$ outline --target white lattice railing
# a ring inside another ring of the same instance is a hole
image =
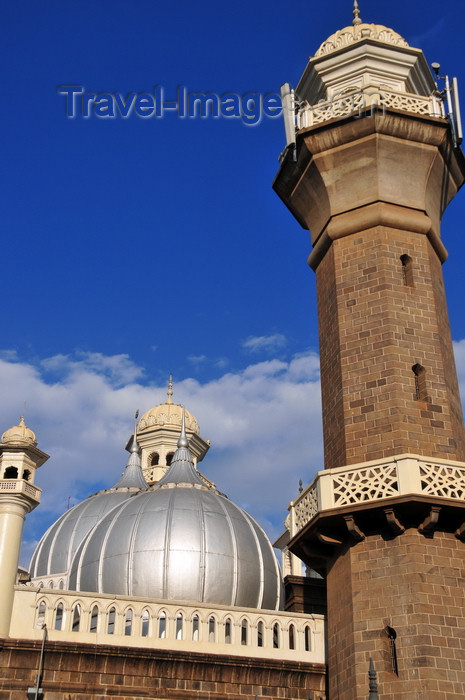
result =
[[[31,484],[23,479],[4,479],[0,481],[0,491],[14,493],[22,493],[39,502],[40,500],[41,489]]]
[[[46,624],[49,640],[177,650],[259,658],[282,659],[325,664],[325,623],[323,615],[311,615],[220,606],[194,605],[158,600],[47,589],[27,586],[16,586],[9,637],[25,639],[42,639],[42,625]]]
[[[291,536],[296,534],[319,512],[339,507],[379,501],[395,497],[414,494],[463,501],[465,497],[465,464],[444,460],[429,460],[413,455],[403,455],[389,460],[381,460],[319,472],[312,483],[290,505],[289,527]]]
[[[369,89],[362,92],[352,92],[345,94],[335,94],[331,100],[320,100],[315,106],[303,102],[297,112],[297,130],[321,123],[333,118],[354,115],[361,117],[380,109],[391,108],[416,114],[428,116],[445,117],[442,101],[435,96],[422,96],[405,93],[389,91],[382,89]]]

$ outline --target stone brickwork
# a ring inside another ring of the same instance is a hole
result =
[[[379,695],[383,700],[396,700],[401,697],[410,700],[449,700],[465,697],[465,615],[463,601],[465,584],[464,545],[451,534],[437,531],[432,537],[426,537],[413,528],[394,538],[386,532],[370,536],[336,556],[328,569],[329,697],[339,700],[363,700],[367,697],[369,656],[373,658],[378,677]],[[392,671],[391,644],[386,631],[387,626],[395,631],[398,675]]]
[[[280,698],[292,700],[307,700],[312,690],[314,700],[325,700],[325,666],[321,664],[290,663],[212,655],[117,647],[50,642],[45,645],[45,660],[42,686],[45,700],[102,700],[113,697],[123,700],[144,700],[148,698],[163,700],[234,700],[238,698],[268,700]],[[1,640],[0,645],[0,700],[24,700],[27,688],[34,685],[40,656],[40,643],[21,640]]]
[[[332,468],[409,452],[459,460],[465,459],[465,438],[442,279],[441,264],[427,237],[423,235],[380,226],[335,240],[317,269],[317,282],[319,311],[325,467]],[[419,396],[414,366],[422,367],[425,394]],[[406,280],[406,270],[401,256],[408,256],[410,278]]]
[[[324,123],[299,129],[294,150],[287,148],[273,187],[300,223],[309,229],[313,250],[308,260],[317,277],[326,478],[321,473],[291,513],[297,533],[292,532],[288,549],[327,577],[329,697],[333,700],[367,700],[369,660],[373,656],[381,700],[448,700],[465,697],[465,667],[464,542],[463,492],[459,482],[465,459],[465,435],[441,270],[447,254],[439,235],[443,211],[465,181],[465,157],[452,143],[450,123],[445,119],[420,114],[407,99],[408,81],[404,82],[404,99],[360,119],[328,110]],[[371,58],[378,77],[384,69],[402,79],[402,50],[396,50],[396,69],[384,49],[362,40],[355,48],[339,48],[322,68],[315,58],[309,63],[296,92],[316,104],[323,83],[331,96],[335,83],[346,89],[357,77],[360,86],[371,81]],[[431,75],[419,50],[411,59],[409,80],[424,75],[414,92],[431,96]],[[364,55],[357,72],[353,68],[355,50]],[[408,473],[401,472],[402,454]]]

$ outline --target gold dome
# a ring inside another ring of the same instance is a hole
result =
[[[182,421],[183,407],[178,404],[174,404],[172,400],[173,390],[173,385],[172,376],[170,375],[168,384],[167,401],[152,408],[143,415],[140,420],[137,429],[138,433],[150,430],[154,427],[163,427],[174,428],[179,432]],[[199,435],[200,431],[199,426],[194,416],[185,408],[185,423],[187,430],[191,431]]]
[[[21,415],[19,424],[10,428],[3,433],[1,441],[4,444],[9,444],[30,445],[37,446],[37,440],[34,432],[25,425],[24,419]]]
[[[337,31],[322,43],[314,57],[320,57],[351,45],[361,40],[371,39],[396,46],[403,47],[409,47],[408,43],[402,36],[393,30],[383,25],[365,23],[359,22]]]
[[[166,402],[152,408],[143,414],[138,424],[137,432],[141,433],[154,427],[163,427],[174,428],[180,430],[182,419],[182,406],[171,402]],[[190,431],[199,434],[200,431],[199,426],[195,418],[189,411],[185,410],[185,416],[186,428]]]

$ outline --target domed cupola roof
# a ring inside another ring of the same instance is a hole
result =
[[[155,486],[117,506],[100,521],[81,544],[72,561],[69,586],[74,590],[152,598],[269,609],[279,609],[282,583],[278,564],[270,542],[260,527],[250,516],[215,489],[205,485],[194,466],[183,425],[177,448],[169,470]]]
[[[135,432],[131,445],[130,455],[126,466],[120,478],[114,487],[100,491],[92,495],[63,514],[47,531],[42,537],[33,554],[30,565],[30,573],[32,579],[45,576],[50,577],[60,575],[67,576],[71,564],[72,558],[80,544],[94,526],[109,512],[115,507],[148,487],[143,477],[140,462],[138,443]]]
[[[351,25],[337,31],[322,43],[315,55],[317,57],[333,52],[362,40],[371,39],[396,46],[407,47],[409,46],[406,40],[399,34],[393,30],[383,25],[363,23],[360,17],[360,13],[357,0],[354,0],[354,19]]]
[[[139,421],[138,428],[139,433],[146,431],[153,427],[160,427],[175,428],[178,432],[181,425],[183,410],[183,406],[173,403],[172,399],[173,391],[172,377],[170,376],[168,391],[168,398],[166,402],[153,407],[143,414]],[[185,424],[188,431],[199,434],[200,430],[198,423],[194,416],[184,408],[185,418]]]
[[[25,425],[24,418],[22,415],[18,425],[13,426],[4,432],[0,441],[4,444],[25,445],[37,446],[37,441],[35,433]]]

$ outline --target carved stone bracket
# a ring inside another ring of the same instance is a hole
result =
[[[418,528],[420,533],[424,533],[429,532],[435,529],[438,522],[439,514],[441,510],[441,506],[432,506],[429,514]]]
[[[396,517],[395,513],[393,508],[384,508],[384,512],[389,526],[394,533],[398,535],[402,534],[405,530],[405,528]]]
[[[352,537],[357,541],[361,541],[365,539],[365,535],[359,528],[355,522],[353,515],[345,515],[344,518],[347,528]]]
[[[460,541],[465,541],[465,522],[463,522],[458,529],[454,533],[456,538],[462,540]]]
[[[323,544],[327,544],[335,546],[338,546],[342,544],[342,540],[336,539],[319,532],[317,536],[319,541],[323,543]]]

